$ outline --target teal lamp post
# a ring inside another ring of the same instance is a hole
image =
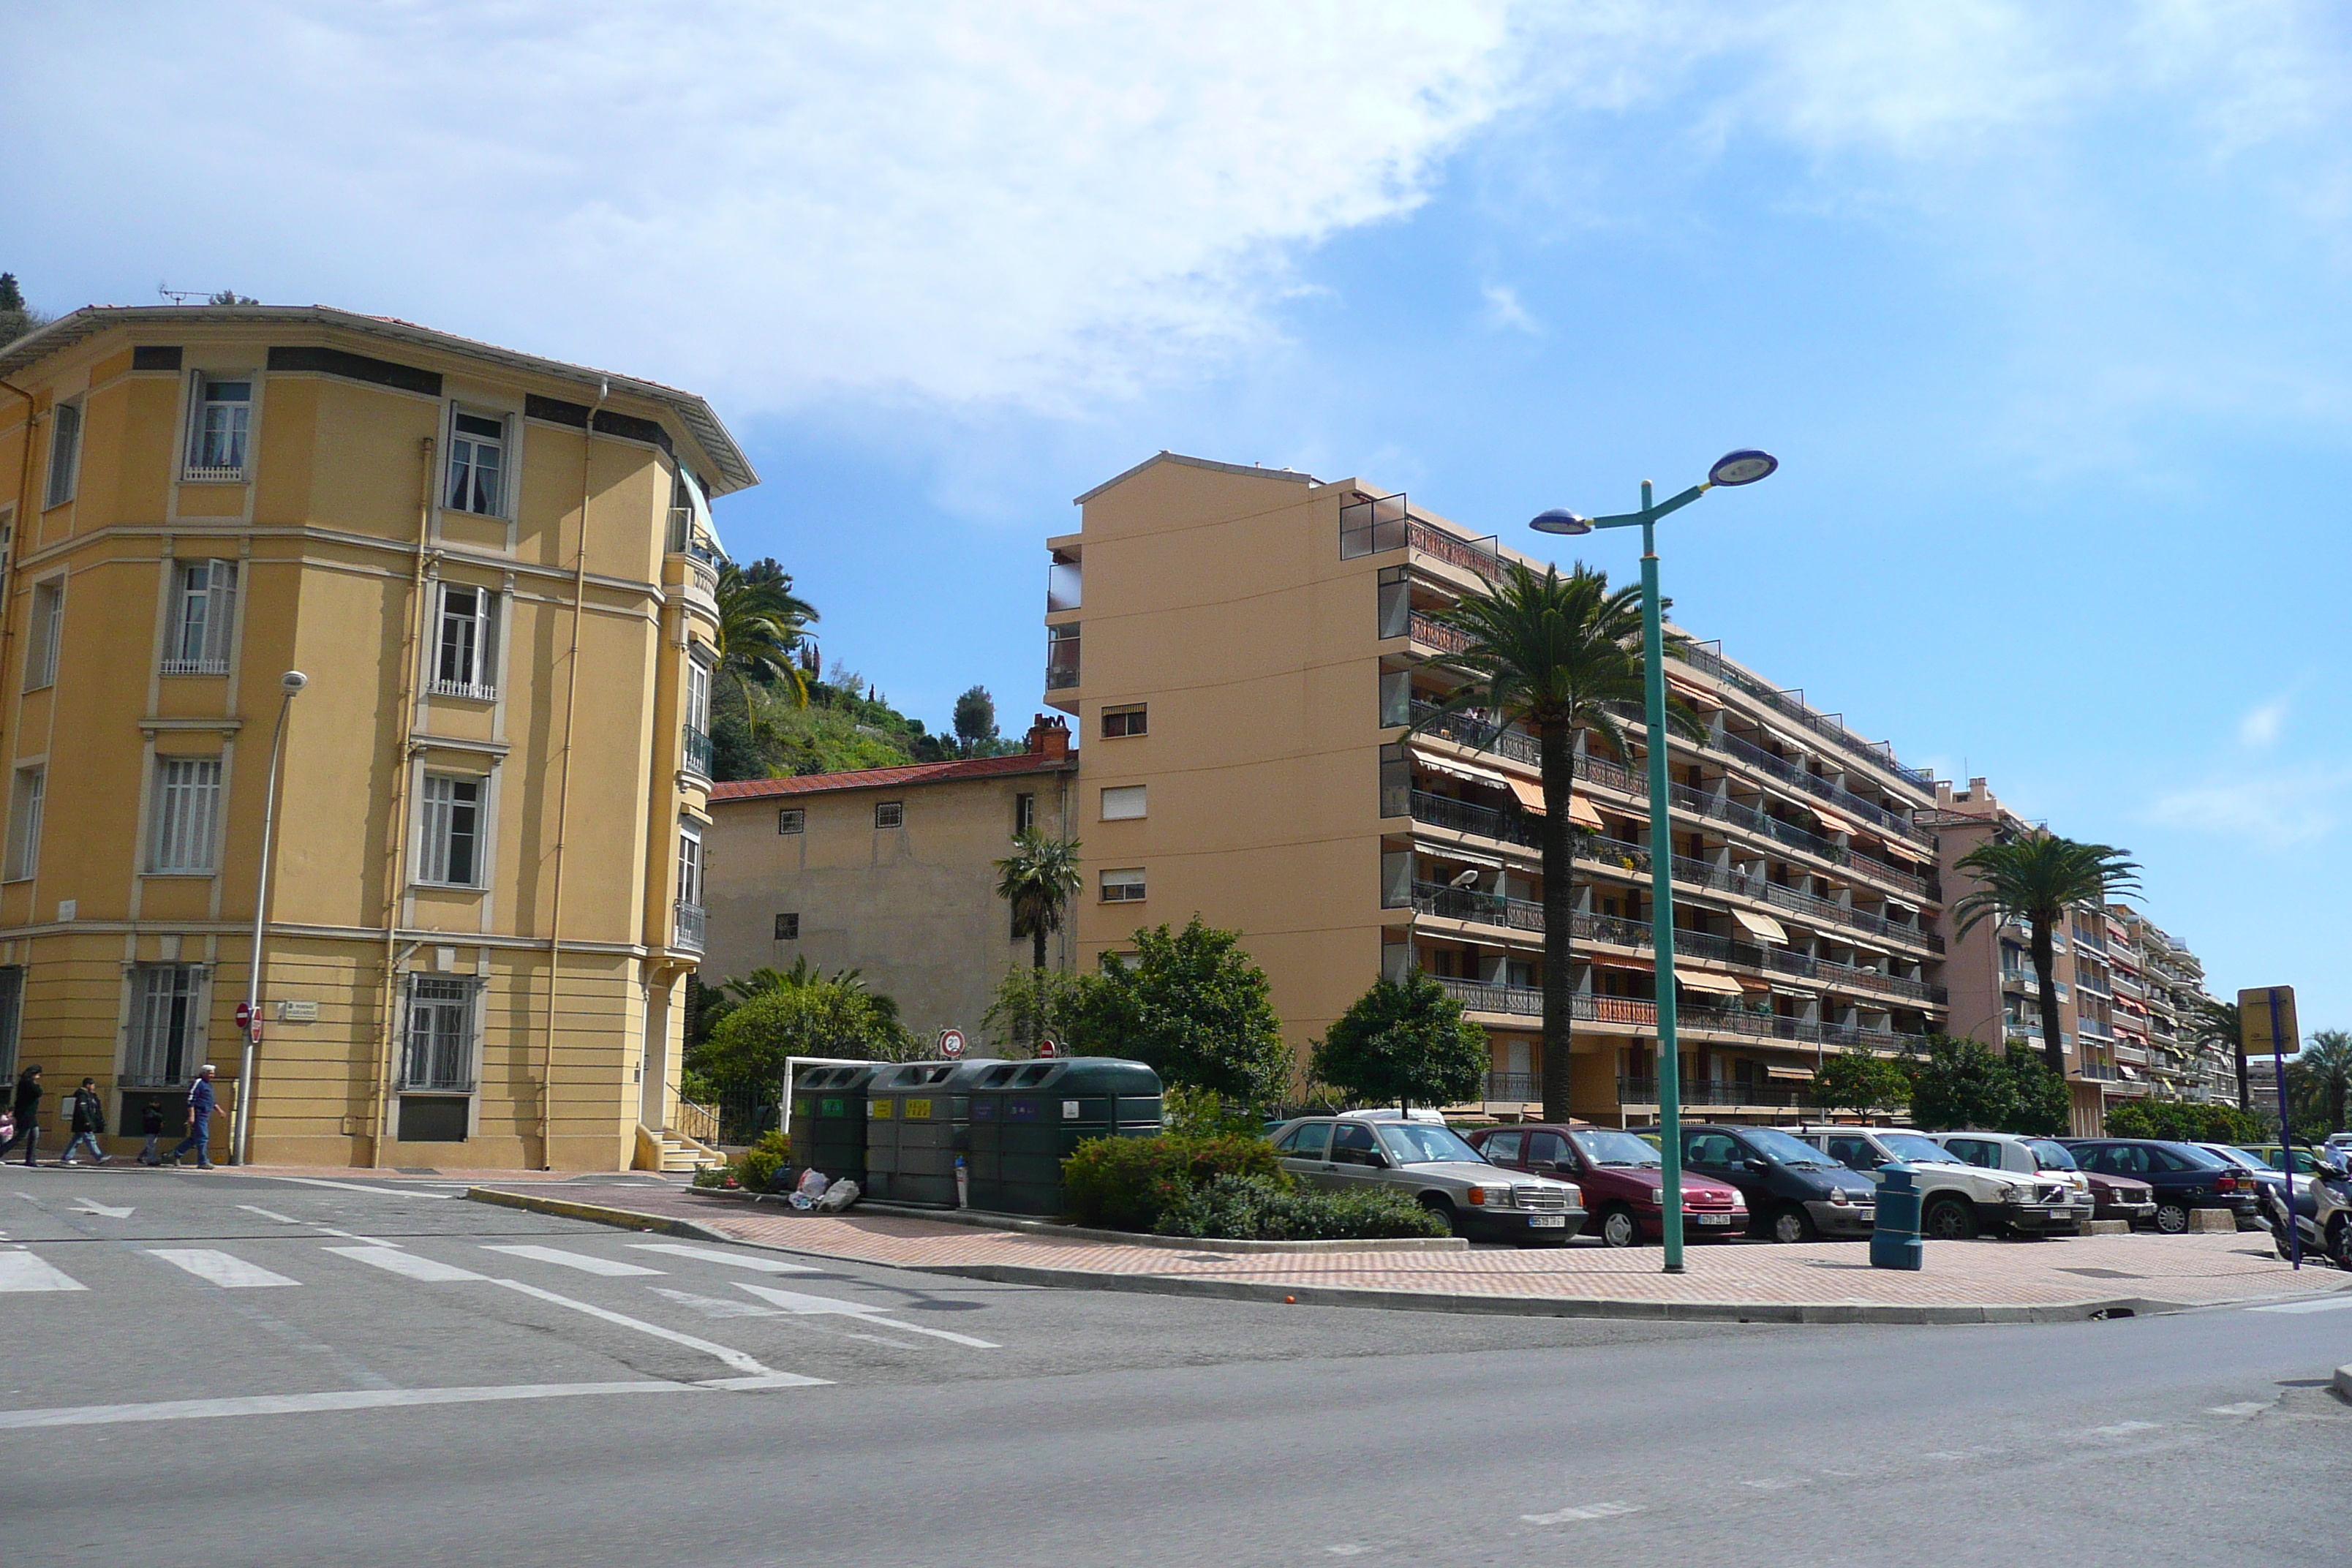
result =
[[[1711,488],[1742,486],[1765,479],[1778,468],[1777,459],[1763,451],[1743,448],[1727,454],[1712,465],[1707,480],[1654,504],[1651,481],[1643,481],[1639,511],[1588,519],[1560,508],[1548,510],[1530,521],[1538,531],[1571,535],[1638,524],[1643,531],[1642,595],[1653,899],[1654,962],[1656,979],[1657,1071],[1663,1166],[1661,1202],[1665,1273],[1684,1271],[1684,1234],[1681,1171],[1679,1079],[1674,952],[1673,843],[1671,831],[1662,605],[1654,528],[1657,521],[1698,499]]]

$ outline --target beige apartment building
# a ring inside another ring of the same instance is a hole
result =
[[[257,896],[268,897],[249,1152],[255,1162],[398,1166],[625,1167],[658,1159],[673,1120],[683,982],[699,960],[715,578],[709,500],[757,482],[735,442],[698,396],[390,321],[323,308],[177,307],[79,310],[0,352],[0,694],[9,777],[0,900],[0,1062],[40,1061],[53,1088],[96,1077],[121,1150],[150,1102],[176,1128],[191,1075],[213,1060],[234,1102]],[[259,885],[265,803],[285,671],[309,677],[286,710],[272,876]]]
[[[1009,854],[1013,835],[1033,828],[1054,837],[1070,835],[1077,760],[1065,720],[1040,716],[1028,733],[1027,750],[1011,755],[716,784],[710,795],[709,945],[704,959],[705,984],[716,984],[763,966],[788,970],[801,958],[827,973],[856,969],[871,990],[893,997],[908,1027],[927,1043],[949,1026],[964,1032],[975,1055],[987,1050],[981,1022],[1006,970],[1033,963],[1033,940],[1012,935],[1010,908],[997,895],[995,862]],[[1049,963],[1069,968],[1071,935],[1066,928],[1049,939]]]
[[[1299,1057],[1378,975],[1416,968],[1438,977],[1487,1031],[1493,1058],[1482,1109],[1505,1118],[1527,1113],[1539,1098],[1543,918],[1535,817],[1543,808],[1533,737],[1464,721],[1413,734],[1408,727],[1463,680],[1446,657],[1460,645],[1431,615],[1527,558],[1371,484],[1161,454],[1080,497],[1081,529],[1049,541],[1047,702],[1077,718],[1084,734],[1075,815],[1087,880],[1075,921],[1081,965],[1119,950],[1136,927],[1203,918],[1242,932]],[[1946,1020],[1936,844],[1913,818],[1932,803],[1928,776],[1709,646],[1669,666],[1674,687],[1706,721],[1703,740],[1671,740],[1673,844],[1652,845],[1641,728],[1624,757],[1585,736],[1579,761],[1573,1108],[1580,1117],[1618,1125],[1654,1115],[1656,1090],[1650,856],[1674,856],[1685,1104],[1716,1117],[1786,1120],[1829,1053],[1900,1050]]]

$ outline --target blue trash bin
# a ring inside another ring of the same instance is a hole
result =
[[[1914,1180],[1914,1167],[1901,1163],[1890,1163],[1878,1168],[1881,1179],[1876,1197],[1874,1226],[1870,1243],[1870,1264],[1874,1268],[1917,1271],[1923,1269],[1924,1251],[1920,1237],[1921,1199]]]

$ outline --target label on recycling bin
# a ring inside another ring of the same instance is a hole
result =
[[[910,1120],[927,1120],[931,1118],[932,1101],[927,1099],[920,1100],[909,1099],[905,1103],[904,1117]]]
[[[974,1120],[994,1120],[996,1116],[996,1102],[989,1099],[979,1099],[972,1104],[972,1115]]]
[[[1080,1114],[1080,1102],[1074,1100],[1066,1100],[1062,1102],[1062,1115],[1064,1120],[1076,1120]]]
[[[819,1100],[819,1116],[830,1118],[842,1118],[845,1114],[845,1100],[840,1098],[826,1098]]]
[[[890,1119],[892,1114],[892,1102],[885,1099],[876,1098],[867,1100],[869,1115],[871,1119],[884,1120]]]
[[[1032,1099],[1015,1099],[1009,1102],[1009,1120],[1029,1121],[1036,1119],[1037,1102]]]

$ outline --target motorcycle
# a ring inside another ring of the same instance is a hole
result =
[[[2305,1257],[2324,1257],[2339,1268],[2352,1272],[2352,1173],[2341,1158],[2330,1159],[2331,1150],[2317,1152],[2317,1168],[2307,1177],[2263,1184],[2261,1197],[2264,1219],[2272,1232],[2278,1257],[2284,1260],[2294,1256],[2290,1235],[2299,1237]],[[2292,1218],[2284,1210],[2291,1204]]]

